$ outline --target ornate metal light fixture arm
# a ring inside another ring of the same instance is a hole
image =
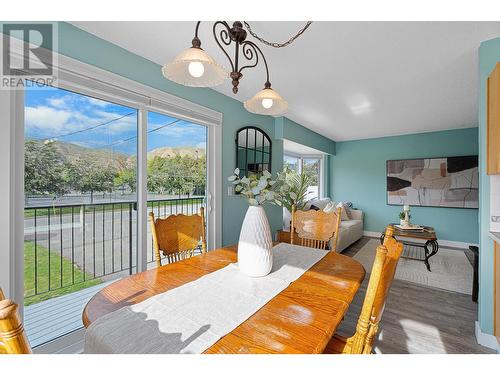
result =
[[[261,50],[254,42],[250,41],[244,41],[242,44],[242,49],[244,57],[249,61],[253,58],[253,54],[255,53],[256,60],[253,65],[247,65],[240,68],[239,72],[241,75],[241,71],[246,68],[251,68],[257,66],[259,60],[258,57],[257,50],[261,56],[265,66],[266,72],[266,77],[265,88],[270,88],[271,86],[269,78],[269,70],[266,58]],[[247,48],[247,46],[251,46],[254,51],[253,53],[251,49]]]
[[[233,40],[231,37],[231,29],[227,22],[223,21],[216,21],[213,26],[213,35],[215,40],[219,47],[226,56],[231,66],[232,71],[235,71],[235,66],[231,58],[222,45],[221,41],[224,45],[229,46]],[[221,29],[219,34],[220,42],[217,35],[217,31],[216,29],[218,25],[222,25],[224,29]]]
[[[234,22],[232,27],[225,21],[215,21],[212,28],[214,38],[217,44],[229,61],[231,68],[230,76],[232,80],[233,87],[232,91],[236,94],[238,91],[239,80],[243,77],[242,70],[255,67],[259,64],[260,56],[264,63],[266,71],[266,77],[265,88],[270,88],[271,86],[269,79],[269,70],[267,61],[261,49],[253,42],[246,39],[247,33],[244,29],[242,23],[238,21]],[[198,21],[195,30],[195,35],[192,42],[194,48],[201,48],[201,42],[198,36],[199,28],[201,21]],[[235,43],[234,60],[226,50],[224,46],[230,46],[233,42]],[[250,64],[239,67],[240,47],[242,55]]]

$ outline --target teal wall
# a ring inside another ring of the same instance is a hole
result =
[[[500,60],[500,38],[496,38],[482,43],[479,49],[480,90],[479,91],[479,145],[480,167],[480,207],[479,211],[480,233],[479,241],[480,247],[480,261],[479,272],[480,270],[479,312],[478,316],[481,329],[485,333],[493,334],[494,269],[493,271],[494,257],[493,241],[488,236],[490,217],[490,183],[489,178],[486,174],[486,91],[486,84],[488,76]]]
[[[398,214],[401,210],[401,206],[391,206],[386,204],[386,161],[394,159],[422,158],[431,157],[471,155],[478,155],[478,128],[473,128],[464,129],[353,141],[336,142],[336,155],[332,157],[330,194],[333,200],[352,201],[354,206],[363,210],[365,214],[364,231],[381,232],[388,223],[398,221]],[[478,243],[478,209],[441,208],[427,207],[412,207],[412,222],[433,226],[436,230],[439,239],[472,243]]]
[[[62,54],[141,83],[191,101],[223,113],[223,139],[222,150],[223,162],[222,166],[223,182],[223,210],[222,214],[223,226],[223,245],[237,242],[247,203],[239,197],[227,195],[227,176],[231,175],[235,167],[235,145],[234,140],[237,129],[249,125],[257,126],[263,130],[272,138],[275,133],[275,118],[271,117],[252,114],[245,110],[241,102],[208,88],[192,88],[179,85],[164,78],[161,73],[160,65],[134,54],[129,51],[84,31],[70,24],[59,22],[59,29],[58,51]],[[272,173],[282,170],[283,156],[283,143],[281,139],[273,140]],[[280,228],[282,224],[282,212],[280,208],[267,205],[266,210],[273,231]],[[325,142],[322,137],[303,128],[302,132],[307,132],[312,143],[317,136],[320,142]],[[293,125],[302,128],[297,123]]]

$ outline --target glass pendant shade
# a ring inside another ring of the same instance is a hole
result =
[[[271,88],[265,88],[260,91],[250,99],[244,102],[244,107],[250,112],[258,114],[275,116],[279,116],[285,113],[288,109],[288,103],[275,91]]]
[[[162,67],[162,73],[166,78],[182,85],[194,87],[211,87],[219,85],[223,83],[225,79],[229,77],[229,73],[221,66],[215,62],[213,58],[208,55],[203,49],[199,48],[191,47],[182,52],[171,62]]]

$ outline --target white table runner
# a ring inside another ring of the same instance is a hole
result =
[[[121,308],[98,319],[86,329],[84,353],[201,353],[207,349],[246,320],[326,255],[327,251],[280,243],[273,248],[273,269],[269,275],[259,278],[252,278],[240,273],[236,262],[189,283],[150,298],[137,304]]]

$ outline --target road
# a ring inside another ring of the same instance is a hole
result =
[[[136,252],[136,239],[137,225],[136,211],[132,210],[130,215],[128,204],[124,204],[122,212],[118,208],[114,211],[108,210],[103,212],[101,206],[96,206],[96,213],[90,212],[83,213],[76,209],[73,216],[69,214],[58,215],[51,215],[49,224],[48,216],[37,216],[36,223],[34,218],[25,218],[25,241],[32,241],[48,249],[53,253],[64,257],[70,260],[82,270],[94,276],[99,277],[124,270],[128,270],[130,262],[130,247],[132,252],[132,266],[135,266]],[[201,203],[188,203],[154,208],[155,216],[165,217],[171,214],[180,213],[190,214],[198,212],[201,207]],[[150,229],[148,224],[148,233],[147,258],[149,263],[154,261]],[[130,227],[132,231],[132,236],[130,236]]]

